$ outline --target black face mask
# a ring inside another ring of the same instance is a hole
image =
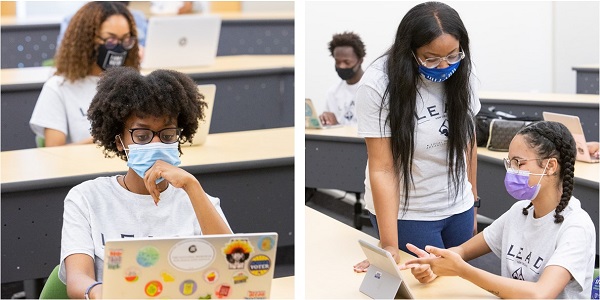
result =
[[[338,75],[342,80],[348,80],[352,78],[356,73],[356,72],[354,69],[355,67],[359,65],[360,61],[354,66],[349,68],[339,68],[337,67],[335,68]]]
[[[98,50],[99,52],[97,60],[97,64],[103,69],[101,70],[106,70],[107,68],[124,66],[128,51],[124,49],[122,45],[118,44],[115,48],[108,50],[105,45],[100,45]]]

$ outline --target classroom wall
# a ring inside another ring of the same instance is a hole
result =
[[[471,52],[482,90],[543,93],[575,93],[575,72],[571,70],[571,66],[585,64],[598,64],[599,2],[553,2],[545,1],[515,2],[483,1],[479,2],[465,1],[446,1],[457,10],[466,26],[471,40]],[[306,97],[312,98],[320,113],[325,107],[324,98],[330,85],[339,80],[334,69],[334,62],[327,48],[332,34],[349,30],[354,31],[362,37],[367,49],[364,67],[386,51],[393,42],[398,24],[407,11],[420,2],[355,2],[309,1],[305,3],[306,19],[305,33],[306,37]]]

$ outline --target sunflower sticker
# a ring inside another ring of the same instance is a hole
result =
[[[224,253],[229,264],[229,269],[245,269],[245,262],[253,251],[253,247],[249,244],[251,243],[246,239],[231,239],[229,243],[223,248],[223,253]]]

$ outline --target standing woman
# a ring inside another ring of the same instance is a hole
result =
[[[433,245],[448,247],[460,245],[471,237],[476,227],[474,205],[476,198],[476,153],[474,117],[480,108],[472,74],[468,34],[457,12],[446,4],[435,2],[426,2],[413,7],[400,22],[394,43],[389,50],[366,70],[356,95],[359,135],[365,138],[368,154],[365,184],[365,199],[372,223],[379,233],[382,248],[389,251],[399,263],[399,248],[405,251],[407,242],[418,246]],[[354,266],[355,271],[364,272],[368,266],[368,260]]]
[[[55,57],[56,72],[44,85],[37,102],[30,120],[30,125],[38,140],[45,142],[40,146],[56,146],[68,144],[84,144],[92,142],[90,131],[90,123],[87,117],[87,111],[96,91],[96,86],[103,71],[108,68],[123,65],[133,67],[139,70],[140,60],[138,52],[137,33],[134,19],[125,5],[117,2],[89,2],[78,10],[71,21]]]

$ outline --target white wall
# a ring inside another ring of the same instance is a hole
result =
[[[598,64],[598,15],[598,2],[562,2],[558,3],[543,1],[521,2],[488,2],[447,1],[460,15],[469,33],[472,56],[483,91],[548,92],[575,93],[575,74],[570,67],[583,64]],[[388,49],[393,42],[398,24],[407,11],[420,2],[341,2],[306,1],[305,6],[306,12],[305,41],[306,57],[306,97],[312,98],[319,112],[323,110],[325,93],[328,87],[338,79],[334,69],[334,62],[326,48],[332,34],[350,30],[360,35],[368,50],[363,68]]]

